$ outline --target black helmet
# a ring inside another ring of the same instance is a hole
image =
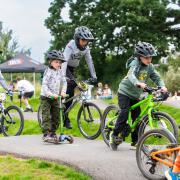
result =
[[[138,55],[148,57],[156,56],[157,55],[156,52],[155,48],[150,43],[144,42],[138,42],[138,44],[136,44],[135,49],[135,55]]]
[[[91,32],[88,28],[84,26],[79,26],[81,27],[77,27],[75,30],[74,37],[75,42],[77,46],[80,50],[84,50],[86,49],[86,45],[85,47],[81,47],[79,44],[79,39],[82,39],[90,41],[94,40],[94,38]]]
[[[66,62],[65,58],[62,52],[61,51],[53,50],[47,53],[47,59],[51,61],[56,59],[57,60],[61,60],[62,62]]]

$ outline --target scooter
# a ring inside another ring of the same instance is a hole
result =
[[[66,141],[68,141],[71,145],[74,141],[74,140],[72,136],[70,135],[68,135],[64,134],[64,129],[63,125],[64,119],[64,106],[62,102],[62,97],[60,96],[58,96],[59,106],[60,112],[59,110],[60,116],[60,135],[58,139],[57,138],[53,140],[55,141],[47,141],[47,142],[56,144],[63,143]],[[54,100],[54,96],[51,96],[51,99]],[[67,94],[66,98],[68,96]]]
[[[60,111],[60,133],[61,131],[59,138],[59,142],[61,142],[68,141],[71,145],[74,141],[74,140],[72,136],[70,135],[68,135],[64,134],[64,129],[63,125],[64,119],[64,106],[62,102],[62,97],[60,96],[58,96],[59,105]],[[66,98],[68,96],[67,94]]]

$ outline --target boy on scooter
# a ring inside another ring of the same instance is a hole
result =
[[[49,62],[49,66],[44,73],[42,84],[41,95],[42,116],[42,123],[43,141],[56,143],[59,141],[56,132],[59,126],[59,107],[58,96],[60,96],[65,97],[66,95],[67,84],[65,76],[62,71],[61,68],[62,63],[66,61],[62,52],[55,50],[51,51],[47,53],[47,58]]]

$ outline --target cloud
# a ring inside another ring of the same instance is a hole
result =
[[[51,37],[49,32],[44,25],[44,20],[49,16],[48,11],[48,9],[52,0],[45,0],[47,1],[41,0],[30,0],[32,1],[26,0],[0,0],[0,22],[1,20],[4,24],[4,28],[12,29],[14,33],[14,37],[18,40],[20,47],[31,48],[32,55],[32,59],[33,58],[39,61],[43,62],[44,53],[48,50]]]

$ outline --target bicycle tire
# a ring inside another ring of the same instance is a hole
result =
[[[77,119],[78,128],[79,128],[81,134],[87,139],[93,140],[97,138],[101,133],[101,125],[102,115],[101,111],[97,105],[93,103],[89,102],[87,102],[81,106],[78,112]],[[99,116],[92,119],[90,116],[92,116],[92,114],[90,110],[90,108],[94,108],[93,117],[94,115],[97,116],[97,115]],[[86,112],[88,112],[88,118],[92,120],[86,120],[86,118],[84,117],[86,115],[87,118],[87,114]],[[85,115],[83,114],[85,113]]]
[[[168,129],[171,133],[173,133],[174,136],[177,140],[178,138],[178,127],[175,121],[169,114],[162,112],[153,112],[153,117],[157,118],[157,116],[159,120],[160,117],[167,119],[170,124],[172,128],[172,131],[171,131]],[[138,137],[140,138],[145,131],[145,129],[147,126],[149,122],[148,116],[146,115],[140,123],[139,125],[140,129],[139,127]],[[164,126],[160,127],[166,129],[166,127],[162,127]]]
[[[39,126],[42,128],[42,107],[43,106],[39,105],[37,113],[37,117]]]
[[[151,159],[150,153],[154,151],[166,149],[168,144],[176,144],[177,142],[174,136],[168,131],[164,129],[154,129],[152,130],[151,130],[142,135],[138,142],[136,149],[136,160],[138,167],[143,175],[145,177],[150,180],[157,180],[166,179],[164,173],[164,172],[167,167],[167,171],[169,168],[153,159],[152,157]],[[174,160],[177,154],[175,152],[172,157],[173,159]],[[154,144],[154,148],[155,149],[151,149],[148,145],[153,147]],[[166,138],[167,142],[163,139],[161,138]],[[157,146],[155,143],[156,141],[159,145]],[[160,170],[162,166],[162,171],[160,171]],[[147,138],[153,138],[151,139],[147,140],[149,139]],[[156,138],[157,138],[157,140],[153,139]],[[158,147],[159,146],[159,150]],[[147,161],[146,159],[147,157]]]
[[[2,132],[4,136],[11,136],[10,133],[11,132],[13,133],[12,136],[17,136],[21,134],[23,130],[24,126],[24,117],[22,112],[20,108],[16,106],[13,105],[8,107],[4,110],[5,118],[3,115],[1,121]],[[13,122],[12,122],[9,120],[13,117]],[[17,132],[15,129],[17,125]],[[10,115],[11,112],[11,117]],[[9,117],[10,119],[8,119]],[[12,126],[12,130],[11,128]],[[18,116],[20,117],[17,117]]]
[[[113,129],[111,129],[107,127],[106,128],[106,123],[108,119],[106,119],[110,116],[111,116],[110,114],[109,116],[110,112],[110,111],[114,111],[114,114],[113,113],[112,116],[116,116],[115,115],[115,114],[119,112],[119,108],[118,107],[114,105],[111,105],[107,107],[104,111],[102,120],[101,124],[102,123],[101,127],[101,131],[104,142],[109,146],[109,135],[112,130]]]

